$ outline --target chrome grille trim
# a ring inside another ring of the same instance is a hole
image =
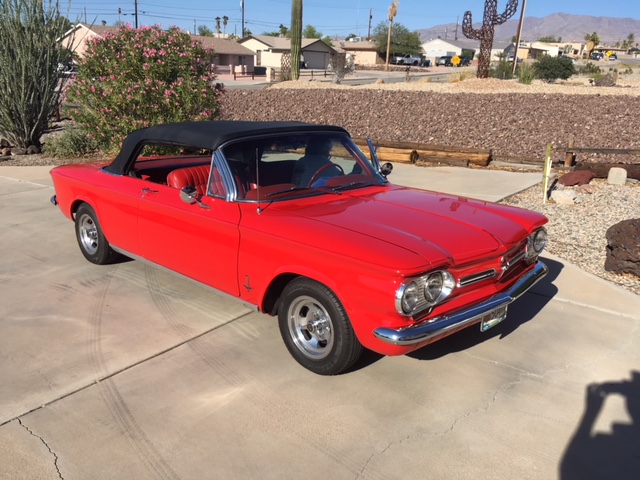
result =
[[[480,272],[476,274],[470,275],[459,279],[458,283],[458,287],[464,287],[476,283],[480,282],[484,280],[492,278],[496,276],[497,272],[494,268],[486,271]]]
[[[502,270],[505,271],[509,270],[512,267],[524,259],[526,254],[525,250],[522,250],[519,252],[514,256],[508,259],[504,258],[503,259],[503,263]]]

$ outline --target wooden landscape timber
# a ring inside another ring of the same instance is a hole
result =
[[[589,153],[610,155],[614,154],[635,155],[640,155],[640,149],[622,149],[602,148],[580,147],[575,147],[572,140],[567,147],[558,147],[555,149],[561,152],[565,152],[565,166],[572,166],[573,164],[578,162],[576,157],[578,153]]]
[[[571,138],[567,147],[556,147],[555,150],[565,153],[565,167],[572,167],[576,170],[588,170],[594,173],[598,178],[607,178],[611,168],[616,167],[625,169],[627,172],[627,177],[640,180],[640,162],[634,163],[585,162],[579,161],[576,157],[578,153],[609,155],[640,155],[640,149],[626,148],[617,149],[609,148],[575,147]]]
[[[471,164],[479,166],[488,166],[492,158],[492,150],[437,145],[405,142],[377,141],[373,144],[377,147],[378,158],[383,162],[414,163],[436,163],[459,166],[463,165],[467,166]],[[368,150],[366,139],[354,138],[355,143],[364,151]]]
[[[596,174],[597,177],[602,178],[607,178],[611,168],[616,167],[625,169],[627,172],[627,178],[631,178],[640,180],[640,164],[603,163],[590,163],[578,162],[573,169],[577,170],[588,170]]]

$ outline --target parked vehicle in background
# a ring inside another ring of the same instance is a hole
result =
[[[598,61],[603,59],[603,54],[598,52],[593,52],[591,55],[591,59],[594,60]]]
[[[384,355],[404,355],[473,325],[482,333],[506,318],[508,305],[519,298],[548,272],[538,258],[546,243],[545,215],[499,204],[394,185],[386,179],[392,164],[380,165],[372,141],[368,142],[370,160],[342,127],[294,122],[219,121],[166,124],[135,131],[127,136],[117,157],[111,162],[61,166],[51,170],[55,191],[52,201],[74,223],[77,242],[85,259],[99,265],[115,262],[122,255],[162,267],[231,296],[265,314],[276,316],[284,344],[298,363],[317,374],[332,375],[345,371],[357,361],[365,347]]]
[[[421,65],[423,61],[421,55],[417,55],[405,54],[407,55],[397,56],[393,57],[391,63],[399,65],[409,65],[416,66]]]
[[[453,66],[452,60],[453,56],[442,56],[437,59],[436,65],[439,66]]]

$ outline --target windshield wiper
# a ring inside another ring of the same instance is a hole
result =
[[[367,181],[361,180],[359,181],[354,181],[350,183],[342,185],[337,186],[336,185],[335,190],[339,190],[339,191],[354,187],[367,186],[380,186],[381,184],[376,183],[372,181]]]
[[[338,195],[341,195],[341,193],[335,189],[323,187],[305,187],[296,186],[280,190],[266,194],[265,198],[273,196],[287,193],[297,191],[309,190]]]

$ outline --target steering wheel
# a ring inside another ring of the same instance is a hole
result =
[[[329,168],[335,167],[339,169],[342,174],[343,175],[344,175],[344,171],[342,167],[340,165],[333,163],[329,163],[325,165],[324,165],[317,170],[311,178],[307,186],[311,186],[318,178],[323,171]]]

